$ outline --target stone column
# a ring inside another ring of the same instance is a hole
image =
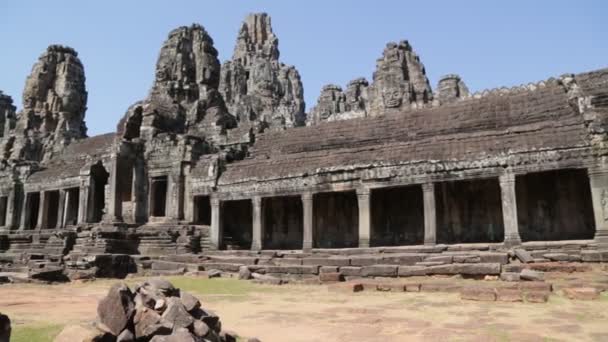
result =
[[[146,204],[146,186],[145,182],[147,181],[145,174],[145,168],[144,161],[138,158],[134,163],[133,170],[132,198],[133,204],[133,222],[138,223],[144,223],[147,217]]]
[[[435,189],[434,183],[422,183],[423,196],[424,216],[424,245],[436,245],[436,231],[437,227],[436,212]]]
[[[44,191],[41,191],[40,194],[39,208],[37,226],[36,224],[36,229],[39,230],[46,228],[48,228],[47,226],[47,222],[49,203],[49,196],[48,192]]]
[[[66,208],[66,190],[62,189],[60,190],[59,191],[59,197],[56,226],[50,228],[63,228],[64,226],[64,216]]]
[[[589,169],[588,172],[590,183],[594,215],[596,231],[595,234],[595,241],[603,247],[608,245],[608,168],[603,168],[601,169],[597,168],[595,169]]]
[[[264,222],[263,215],[264,217],[262,201],[263,203],[263,199],[259,196],[255,196],[252,200],[252,216],[253,220],[252,231],[252,242],[251,249],[257,251],[262,250],[263,246],[264,226]]]
[[[216,249],[220,249],[222,247],[223,227],[221,217],[221,201],[216,197],[211,197],[210,201],[211,205],[211,233],[210,231],[211,239],[211,243]]]
[[[510,247],[520,245],[521,241],[518,229],[518,221],[516,197],[515,184],[515,174],[507,173],[500,176],[499,180],[501,191],[502,207],[504,231],[504,242],[505,246]]]
[[[88,222],[89,191],[90,185],[83,181],[80,186],[79,193],[79,200],[78,211],[77,224],[83,224]]]
[[[370,189],[362,188],[364,189],[357,189],[358,207],[358,213],[359,227],[358,231],[359,235],[359,248],[365,248],[370,246],[371,228],[371,193]]]
[[[303,250],[310,251],[313,247],[313,243],[314,239],[313,234],[313,194],[308,192],[301,195],[302,200],[303,216]]]
[[[28,193],[24,191],[23,201],[22,206],[21,212],[19,216],[19,230],[25,230],[27,227],[28,220],[30,216],[29,213],[31,205],[28,200]]]
[[[122,215],[122,201],[120,189],[118,189],[118,179],[120,170],[119,165],[119,159],[117,155],[111,162],[111,169],[109,179],[109,197],[107,200],[108,206],[106,214],[106,218],[103,220],[109,223],[123,222]],[[97,202],[96,205],[100,205]]]
[[[7,201],[6,220],[6,225],[10,230],[16,226],[15,217],[20,217],[17,212],[19,207],[23,208],[23,204],[19,205],[17,201],[20,199],[14,186],[10,191],[8,197]]]
[[[183,184],[184,180],[183,176],[179,175],[169,175],[167,178],[168,183],[167,183],[166,206],[166,215],[169,220],[174,221],[178,221],[183,219],[183,196],[184,188]]]

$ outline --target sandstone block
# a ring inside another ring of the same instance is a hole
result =
[[[514,252],[515,256],[523,263],[529,263],[533,262],[533,258],[531,254],[525,250],[520,248],[518,248],[514,250]]]
[[[500,275],[500,279],[504,281],[513,282],[520,281],[520,275],[519,273],[511,272],[502,272]]]
[[[339,268],[340,272],[341,273],[345,276],[361,276],[361,273],[362,267],[354,266],[345,266]]]
[[[522,282],[518,283],[518,287],[522,290],[527,292],[534,291],[550,292],[554,289],[551,283],[547,283],[542,281],[531,281],[529,282]]]
[[[546,253],[548,254],[544,254],[543,257],[552,261],[568,261],[570,260],[570,256],[568,254],[562,253]]]
[[[551,292],[541,291],[531,291],[525,293],[525,298],[527,302],[534,303],[546,303],[548,300],[550,293]]]
[[[481,253],[480,256],[480,262],[483,263],[499,263],[500,265],[504,265],[508,263],[508,253],[494,253],[490,252],[488,253]]]
[[[522,291],[517,289],[503,288],[497,288],[496,291],[496,297],[497,301],[512,302],[522,302],[523,300],[523,293]]]
[[[340,257],[318,258],[314,258],[310,257],[308,258],[304,258],[303,261],[303,265],[309,265],[332,266],[349,266],[350,264],[350,259],[348,258]]]
[[[398,276],[401,277],[419,276],[423,276],[427,275],[427,268],[423,266],[399,266],[398,271]]]
[[[319,276],[319,280],[322,282],[339,282],[343,280],[343,278],[341,274],[336,272],[337,273],[320,273]]]
[[[544,274],[543,272],[535,271],[528,269],[523,269],[521,273],[520,272],[520,277],[522,280],[537,281],[543,281],[544,279]]]
[[[381,264],[408,265],[413,265],[418,262],[422,261],[426,254],[399,253],[392,253],[382,257]]]
[[[467,300],[482,301],[496,301],[496,294],[493,288],[476,287],[470,286],[462,289],[460,293],[461,295],[461,299]]]
[[[362,255],[360,256],[352,256],[350,259],[350,265],[355,266],[369,266],[379,264],[381,263],[382,258],[377,256],[368,256]]]
[[[398,266],[394,265],[373,265],[371,266],[364,266],[361,271],[361,275],[367,277],[397,277],[397,272]]]
[[[601,262],[602,260],[602,256],[600,252],[596,251],[581,251],[581,255],[582,261],[587,262]]]
[[[574,288],[567,288],[561,289],[566,297],[572,300],[594,300],[599,299],[600,295],[600,291],[598,289],[591,287],[578,287]]]
[[[421,284],[407,283],[405,285],[405,291],[408,292],[420,292]]]
[[[335,266],[321,266],[319,270],[319,272],[320,274],[325,273],[336,273],[339,271],[339,267]]]

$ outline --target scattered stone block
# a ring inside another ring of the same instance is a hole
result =
[[[534,261],[534,260],[531,254],[525,250],[520,248],[518,248],[514,250],[514,252],[515,256],[523,263],[530,263]]]
[[[180,298],[183,305],[186,310],[186,311],[191,312],[201,307],[201,304],[199,300],[194,296],[189,293],[184,291],[180,291]]]
[[[541,291],[531,291],[525,293],[525,298],[527,302],[534,303],[546,303],[548,300],[550,293],[551,292]]]
[[[566,297],[572,300],[594,300],[599,299],[600,295],[600,291],[598,289],[591,287],[576,287],[574,288],[563,288],[562,291]]]
[[[522,264],[507,264],[502,266],[502,271],[505,272],[519,273],[524,269],[524,265]]]
[[[207,270],[207,276],[209,279],[214,278],[222,277],[221,276],[222,272],[220,270],[214,269],[209,269],[211,270]]]
[[[248,280],[251,279],[252,276],[251,275],[252,273],[247,266],[241,266],[239,269],[238,279],[244,280]]]
[[[378,283],[376,287],[377,292],[378,291],[387,292],[404,292],[405,290],[405,285],[399,283],[389,282],[387,283]]]
[[[342,257],[328,257],[330,258],[324,257],[312,257],[308,258],[303,258],[303,265],[309,265],[332,266],[350,266],[350,259]]]
[[[125,283],[118,283],[111,287],[107,295],[100,302],[97,309],[99,320],[114,336],[118,336],[126,327],[134,312],[133,294]]]
[[[194,323],[194,319],[188,312],[182,303],[180,299],[173,297],[169,297],[166,299],[167,303],[167,307],[160,318],[168,322],[172,325],[174,330],[177,328],[188,328]]]
[[[461,290],[460,295],[461,299],[465,300],[484,301],[496,301],[496,294],[493,288],[476,287],[470,286],[471,287],[466,287]]]
[[[453,284],[449,284],[429,283],[423,283],[420,287],[420,291],[423,292],[459,292],[462,288],[462,286]]]
[[[535,281],[543,281],[544,279],[544,273],[542,272],[532,270],[528,269],[523,269],[521,273],[520,272],[520,277],[522,280]]]
[[[496,297],[497,301],[510,302],[522,302],[523,300],[523,295],[522,291],[517,289],[503,288],[497,288],[496,291]]]

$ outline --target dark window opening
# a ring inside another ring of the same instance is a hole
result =
[[[38,221],[39,208],[40,204],[40,193],[36,192],[37,193],[28,193],[26,199],[26,217],[25,228],[31,230],[35,229]]]
[[[103,217],[105,206],[105,187],[108,183],[109,174],[101,163],[97,163],[91,167],[91,184],[89,196],[89,222],[96,223],[101,221]]]
[[[46,228],[56,228],[58,224],[59,197],[59,191],[48,191],[45,195],[47,203],[46,206]]]
[[[222,213],[223,221],[223,243],[226,249],[250,249],[252,241],[252,204],[251,200],[235,200],[233,201],[227,201],[223,203]]]
[[[194,223],[198,225],[211,225],[211,211],[210,200],[209,196],[194,196]]]

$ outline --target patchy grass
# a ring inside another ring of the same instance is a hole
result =
[[[263,292],[280,291],[278,287],[265,286],[235,279],[227,278],[223,278],[203,279],[195,277],[180,276],[166,277],[175,287],[202,297],[206,300],[240,300],[247,299],[250,294]]]
[[[59,333],[63,327],[62,325],[54,324],[47,324],[38,323],[30,325],[18,325],[14,326],[11,336],[11,342],[51,342]]]

